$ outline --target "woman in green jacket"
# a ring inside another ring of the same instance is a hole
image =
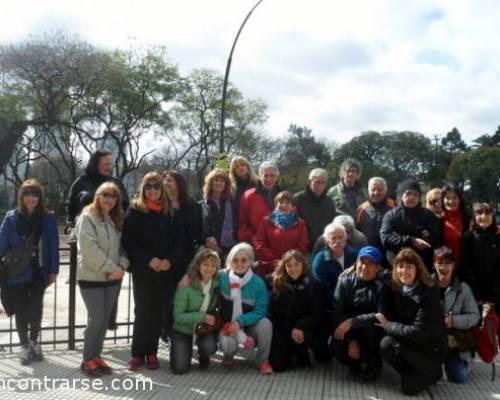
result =
[[[218,285],[217,274],[221,260],[215,251],[207,249],[198,253],[190,265],[187,273],[190,283],[188,287],[177,287],[174,299],[174,316],[173,333],[170,354],[170,364],[174,374],[182,374],[187,372],[191,365],[193,338],[197,325],[204,323],[211,326],[216,325],[216,318],[214,314],[217,303]],[[213,332],[203,336],[198,336],[196,340],[199,357],[199,365],[201,369],[207,369],[209,365],[209,359],[217,350],[217,332]]]

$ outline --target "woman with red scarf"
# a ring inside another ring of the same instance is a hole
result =
[[[139,193],[133,200],[125,216],[122,243],[124,248],[129,256],[130,264],[129,270],[132,274],[135,306],[135,315],[132,345],[132,358],[128,366],[129,370],[134,371],[144,364],[147,369],[156,369],[160,366],[157,357],[158,344],[161,331],[164,305],[168,294],[165,289],[176,262],[175,249],[183,248],[179,242],[183,238],[179,228],[178,228],[165,192],[161,176],[155,172],[150,172],[144,176]]]
[[[443,245],[449,247],[452,251],[455,264],[458,268],[461,251],[461,244],[463,233],[469,230],[470,220],[471,217],[469,212],[466,208],[466,202],[463,193],[457,188],[450,184],[446,184],[441,190],[442,218],[441,217],[443,228]]]

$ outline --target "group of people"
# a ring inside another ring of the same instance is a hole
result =
[[[113,323],[121,283],[126,271],[132,275],[135,315],[129,370],[160,368],[157,355],[160,337],[170,342],[170,367],[176,375],[189,371],[196,342],[199,368],[208,369],[211,356],[220,348],[224,365],[231,365],[240,346],[246,355],[256,351],[256,366],[264,375],[295,367],[310,368],[313,360],[324,363],[335,357],[363,382],[376,379],[384,361],[400,373],[403,393],[416,395],[440,378],[443,364],[449,381],[462,383],[468,380],[474,346],[471,329],[481,321],[481,309],[500,309],[500,237],[492,207],[486,203],[474,204],[471,211],[461,191],[452,185],[428,192],[425,206],[419,182],[407,179],[397,186],[397,200],[389,197],[386,181],[380,177],[369,178],[367,190],[360,185],[361,167],[357,160],[347,159],[340,167],[340,182],[328,190],[329,174],[324,168],[312,169],[304,189],[294,195],[278,187],[279,169],[273,162],[263,162],[255,175],[248,160],[240,156],[233,158],[228,172],[217,167],[206,176],[202,201],[196,202],[189,196],[185,178],[177,171],[147,172],[131,202],[122,184],[111,176],[112,155],[100,150],[91,156],[85,175],[77,179],[69,191],[68,212],[78,250],[77,282],[88,313],[81,370],[91,377],[113,372],[101,355],[106,330]],[[22,347],[20,361],[24,364],[43,357],[37,341],[41,320],[44,289],[54,281],[58,271],[58,235],[54,215],[46,210],[42,188],[35,180],[28,180],[20,188],[17,209],[8,212],[0,228],[0,257],[18,247],[26,238],[35,236],[32,256],[24,273],[7,279],[2,292],[8,293]]]

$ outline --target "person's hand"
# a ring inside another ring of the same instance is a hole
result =
[[[215,325],[216,319],[214,315],[206,314],[203,320],[205,323],[211,326]]]
[[[453,324],[452,314],[445,314],[444,319],[444,321],[446,328],[452,328]]]
[[[162,260],[156,257],[154,257],[150,260],[149,265],[155,272],[159,272]]]
[[[180,281],[179,280],[178,287],[182,288],[186,288],[190,286],[191,284],[191,279],[186,275],[184,275],[182,279]]]
[[[413,242],[413,246],[420,250],[431,248],[431,245],[426,241],[422,239],[418,238],[414,238],[412,242]]]
[[[353,324],[352,319],[348,319],[344,321],[335,329],[334,335],[335,339],[340,340],[344,340],[344,337],[347,332],[351,329]]]
[[[376,317],[378,321],[375,325],[381,327],[381,328],[385,328],[385,327],[389,322],[388,320],[384,315],[380,313],[376,313],[375,316]]]
[[[304,341],[304,333],[302,330],[295,328],[294,328],[291,333],[291,337],[294,342],[298,344],[302,344]]]
[[[171,264],[169,260],[168,259],[164,259],[160,261],[159,271],[167,271],[171,268]]]
[[[358,360],[360,359],[360,348],[359,344],[356,340],[352,340],[349,342],[348,349],[348,355],[351,359]]]
[[[108,280],[119,280],[123,278],[124,274],[124,269],[120,266],[116,266],[111,273],[108,274]]]
[[[233,323],[232,321],[226,329],[228,333],[229,334],[231,335],[237,333],[241,328],[241,326],[239,322],[238,321],[234,321]]]
[[[47,281],[47,286],[49,286],[54,283],[55,283],[57,278],[57,274],[49,274]]]

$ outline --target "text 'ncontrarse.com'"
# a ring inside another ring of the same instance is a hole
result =
[[[0,379],[0,392],[25,391],[63,391],[70,390],[107,391],[153,391],[153,383],[151,379],[115,378],[109,381],[100,379],[76,378],[51,378],[46,376],[43,378],[20,378]]]

